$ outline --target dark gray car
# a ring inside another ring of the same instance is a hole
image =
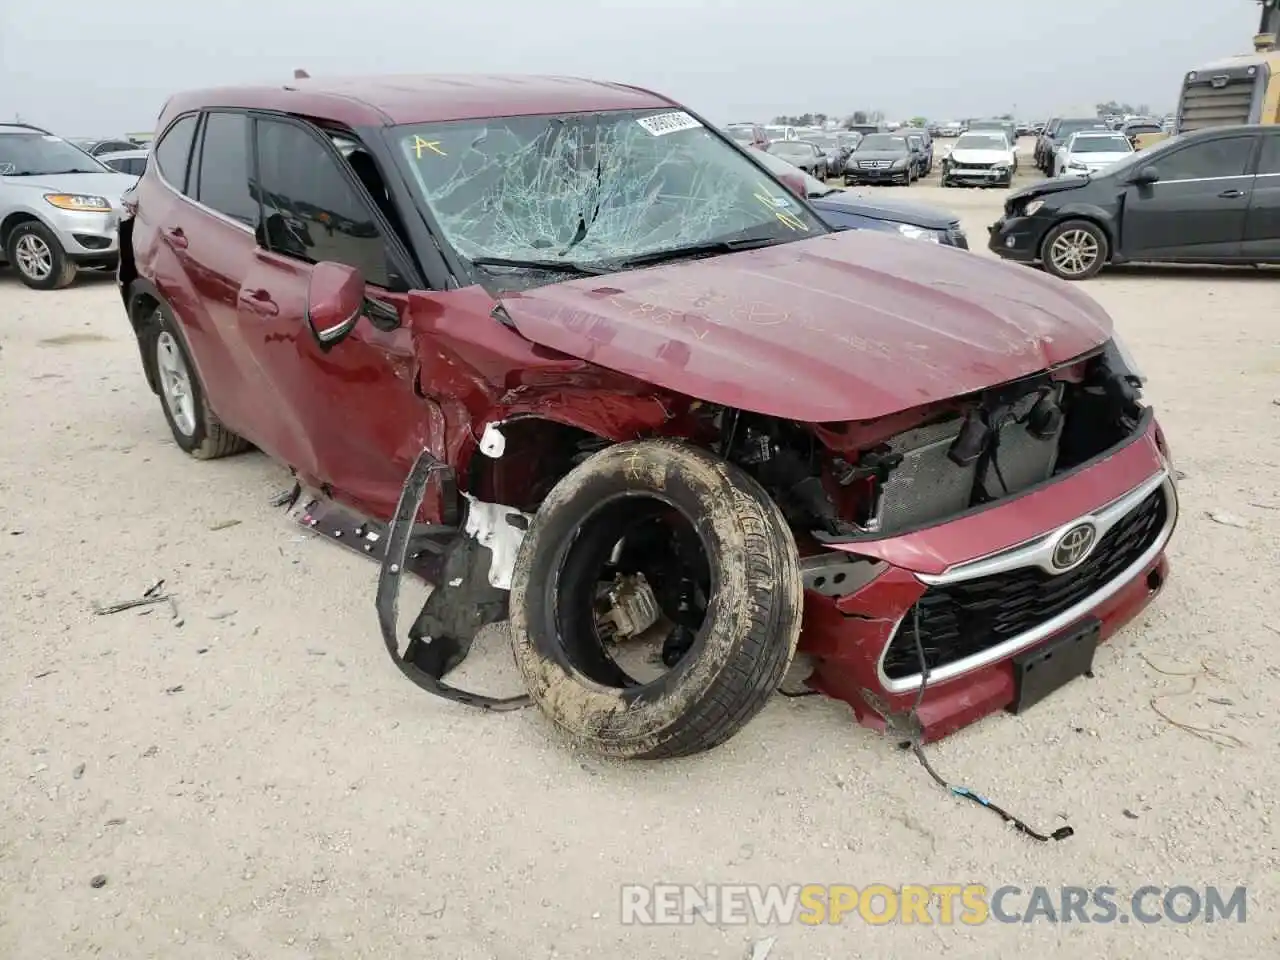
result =
[[[829,164],[827,156],[817,144],[803,140],[776,140],[769,143],[766,149],[812,176],[820,180],[825,180],[829,174]]]

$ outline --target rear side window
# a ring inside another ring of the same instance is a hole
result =
[[[1265,137],[1257,171],[1258,175],[1275,175],[1280,174],[1280,136],[1272,135]]]
[[[259,209],[249,187],[249,121],[246,115],[235,113],[212,113],[208,115],[202,142],[198,182],[194,197],[201,203],[250,227],[257,226]]]
[[[333,261],[357,268],[368,283],[384,287],[400,286],[399,280],[392,281],[387,248],[369,204],[345,176],[339,161],[318,138],[297,124],[261,119],[257,123],[259,174],[266,240],[273,251],[310,262]]]
[[[1240,136],[1193,144],[1156,161],[1162,182],[1180,180],[1220,178],[1242,176],[1246,171],[1255,141],[1252,136]]]
[[[188,160],[196,127],[196,117],[192,115],[180,119],[171,125],[154,148],[154,154],[157,167],[165,180],[180,190],[184,190]]]

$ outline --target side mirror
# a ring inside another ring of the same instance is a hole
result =
[[[798,173],[788,173],[780,173],[777,178],[788,190],[801,199],[807,198],[807,186],[803,175]]]
[[[1153,166],[1145,166],[1138,171],[1134,176],[1131,181],[1134,185],[1148,185],[1156,183],[1160,180],[1160,175],[1158,169]]]
[[[318,343],[325,349],[337,343],[350,334],[363,312],[365,285],[359,271],[347,265],[326,261],[315,264],[308,284],[305,319]]]

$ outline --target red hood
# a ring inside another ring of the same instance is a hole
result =
[[[1111,318],[1091,299],[1067,284],[1030,269],[959,250],[871,231],[848,231],[766,248],[559,283],[501,298],[520,333],[534,342],[698,399],[803,422],[871,419],[1012,380],[1075,358],[1108,340]]]

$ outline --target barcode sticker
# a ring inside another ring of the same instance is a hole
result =
[[[702,126],[700,122],[684,111],[661,113],[638,119],[637,123],[653,136],[660,136],[692,129],[697,129]]]

